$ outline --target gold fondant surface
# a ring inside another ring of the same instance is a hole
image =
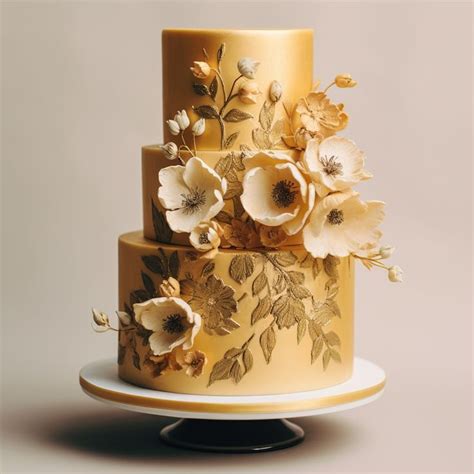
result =
[[[192,348],[206,353],[208,361],[201,376],[197,378],[188,377],[183,371],[167,372],[155,378],[149,367],[143,363],[149,350],[139,339],[132,342],[132,337],[120,335],[120,344],[125,346],[125,354],[119,368],[119,374],[122,379],[137,385],[159,390],[193,394],[242,395],[284,393],[318,389],[343,382],[351,376],[353,360],[353,306],[354,270],[352,258],[343,258],[337,266],[337,278],[331,277],[322,269],[315,278],[314,268],[300,264],[306,258],[306,251],[300,245],[266,252],[272,258],[291,255],[291,265],[283,264],[283,272],[298,272],[304,275],[304,286],[312,295],[317,303],[323,303],[327,294],[327,284],[330,279],[338,290],[334,300],[340,311],[340,318],[334,315],[325,322],[323,329],[324,334],[335,333],[340,343],[333,346],[340,356],[340,362],[331,359],[324,370],[322,353],[326,350],[326,341],[320,355],[311,363],[313,342],[309,328],[298,343],[298,323],[279,328],[274,321],[275,344],[268,364],[261,343],[262,334],[272,324],[273,316],[269,314],[252,324],[252,315],[263,293],[254,296],[254,281],[261,271],[271,284],[278,279],[279,269],[269,264],[265,266],[265,257],[257,251],[221,250],[213,260],[214,266],[210,274],[235,290],[234,298],[238,303],[237,311],[231,316],[240,326],[226,335],[210,334],[201,328]],[[179,260],[178,279],[201,278],[205,260],[190,260],[192,248],[161,244],[145,239],[140,231],[120,236],[119,242],[119,306],[123,310],[133,302],[131,296],[136,290],[143,289],[143,272],[151,278],[156,288],[160,283],[163,277],[149,271],[142,257],[164,254],[168,256],[175,254],[174,260]],[[248,346],[253,362],[250,368],[237,383],[231,378],[214,380],[209,386],[211,371],[229,349],[241,347],[250,339]],[[239,283],[232,278],[230,270],[235,258],[245,256],[253,260],[253,274]],[[202,313],[204,325],[207,314]],[[139,360],[134,363],[134,354]]]
[[[227,136],[239,130],[239,135],[231,148],[238,149],[241,144],[252,145],[252,131],[258,123],[258,115],[263,103],[267,98],[272,81],[277,80],[283,87],[283,100],[293,102],[306,95],[312,86],[313,60],[313,30],[217,30],[169,29],[162,32],[163,84],[163,120],[172,119],[178,110],[185,109],[193,123],[198,117],[192,107],[213,104],[209,97],[196,95],[193,89],[193,83],[208,83],[214,74],[210,75],[207,81],[196,79],[190,70],[194,61],[208,61],[210,66],[217,69],[216,55],[221,44],[225,43],[225,52],[221,64],[221,75],[228,93],[233,82],[239,75],[237,64],[240,59],[248,57],[260,62],[254,79],[263,93],[258,96],[256,104],[242,104],[237,97],[229,105],[228,110],[236,107],[245,112],[253,115],[254,119],[225,124]],[[217,150],[221,149],[219,124],[217,120],[206,120],[206,133],[198,138],[198,147],[202,150]],[[164,142],[175,141],[174,137],[165,125],[164,130]],[[278,107],[275,113],[275,121],[284,117],[283,107]],[[219,90],[214,102],[220,107],[222,87],[219,82]],[[209,59],[204,58],[203,47],[207,52]],[[246,80],[241,78],[239,84]]]

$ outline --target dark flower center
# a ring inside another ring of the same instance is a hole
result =
[[[297,186],[294,182],[287,180],[281,180],[273,185],[272,194],[272,198],[276,205],[280,208],[285,208],[291,205],[295,200],[298,190]]]
[[[164,331],[170,334],[179,334],[183,332],[185,328],[183,321],[183,316],[177,314],[171,314],[167,316],[163,322],[162,327]]]
[[[210,242],[209,238],[208,233],[204,232],[199,235],[199,243],[202,244],[209,244]]]
[[[191,189],[188,194],[181,194],[183,199],[181,204],[184,210],[185,214],[192,214],[196,212],[204,205],[206,201],[206,197],[205,190],[199,190],[199,188]]]
[[[343,223],[344,222],[344,218],[343,211],[338,209],[332,209],[327,216],[327,219],[330,224],[335,225],[339,225]]]
[[[323,166],[323,169],[325,173],[329,176],[335,176],[342,175],[343,173],[343,168],[342,164],[337,161],[335,156],[332,156],[328,158],[327,156],[322,156],[324,157],[320,157],[320,161]]]

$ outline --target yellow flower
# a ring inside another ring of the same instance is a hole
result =
[[[200,79],[204,79],[208,77],[211,71],[211,68],[208,63],[200,61],[194,61],[193,63],[193,67],[189,67],[195,77]]]
[[[238,93],[239,99],[242,103],[247,104],[256,104],[258,96],[261,92],[259,89],[258,83],[255,81],[245,81],[240,87]]]
[[[324,92],[310,92],[307,97],[303,98],[298,101],[293,114],[292,121],[293,129],[297,130],[302,127],[311,133],[319,133],[324,137],[330,136],[346,127],[348,122],[348,116],[343,112],[344,104],[333,104],[329,99]]]
[[[357,85],[357,81],[353,80],[350,74],[346,73],[341,74],[337,75],[334,81],[337,87],[342,88],[351,88],[356,86]]]
[[[277,247],[285,243],[288,238],[287,234],[284,231],[280,226],[273,227],[264,225],[261,225],[259,229],[259,235],[262,245],[266,247]]]

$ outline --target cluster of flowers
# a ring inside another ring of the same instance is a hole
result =
[[[246,150],[243,160],[245,171],[242,181],[241,203],[246,212],[243,218],[221,225],[214,219],[223,208],[227,185],[226,180],[220,176],[195,154],[187,162],[181,161],[181,166],[169,166],[160,171],[158,197],[166,212],[168,222],[173,232],[189,232],[191,244],[209,258],[214,257],[223,237],[225,244],[250,248],[259,246],[276,247],[283,245],[292,235],[301,234],[304,246],[314,258],[324,258],[329,255],[340,257],[351,255],[362,260],[366,267],[377,266],[386,269],[390,280],[396,282],[402,281],[402,269],[397,266],[387,266],[382,261],[393,253],[393,247],[380,247],[381,232],[378,227],[384,218],[384,203],[380,201],[362,201],[353,186],[372,177],[365,169],[365,155],[352,140],[334,134],[346,127],[348,120],[343,104],[333,104],[325,93],[333,85],[343,88],[353,87],[357,84],[349,74],[341,74],[323,91],[318,90],[319,84],[308,95],[297,102],[289,114],[291,133],[281,137],[287,146],[296,150],[297,154],[280,151],[260,151],[253,153]],[[172,133],[180,133],[191,124],[184,109],[168,125]],[[253,80],[258,62],[245,57],[238,63],[239,73]],[[198,77],[205,77],[211,70],[207,63],[195,61],[192,71]],[[176,145],[168,143],[163,148],[168,159],[176,159],[179,155]],[[281,85],[275,81],[271,84],[269,96],[279,100],[282,93]],[[205,130],[204,119],[200,119],[193,125],[193,135]],[[241,93],[247,101],[249,93]]]
[[[161,367],[160,374],[167,370],[184,370],[187,376],[197,377],[201,374],[207,362],[207,356],[200,350],[191,350],[196,336],[200,332],[202,320],[200,315],[194,311],[180,296],[180,283],[175,279],[171,277],[161,283],[159,290],[161,296],[141,303],[137,303],[133,305],[135,321],[151,333],[148,340],[151,353],[147,355],[147,360],[154,366]],[[104,332],[108,330],[119,331],[119,329],[112,327],[108,316],[103,312],[93,309],[93,328],[98,332]],[[120,330],[125,332],[137,330],[132,317],[125,312],[117,311],[117,316],[122,326]]]

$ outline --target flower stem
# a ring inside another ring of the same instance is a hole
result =
[[[334,85],[335,85],[335,81],[334,81],[328,85],[324,90],[323,93],[325,94],[328,90],[330,88]]]
[[[193,133],[192,137],[193,135],[193,145],[194,151],[194,155],[195,157],[197,153],[196,138],[196,137]]]
[[[220,110],[219,109],[219,113],[221,116],[223,112],[226,107],[234,98],[238,96],[238,93],[233,94],[233,91],[236,84],[239,79],[243,77],[243,75],[239,75],[233,82],[230,90],[228,98],[225,100]]]
[[[216,76],[220,80],[223,93],[224,104],[227,100],[227,97],[224,80],[223,80],[222,76],[218,70],[214,68],[211,68],[211,70],[215,72]]]
[[[362,261],[367,261],[371,262],[374,266],[377,266],[386,270],[390,269],[389,268],[389,267],[382,263],[378,258],[374,258],[364,257],[354,254],[353,253],[353,257]]]

